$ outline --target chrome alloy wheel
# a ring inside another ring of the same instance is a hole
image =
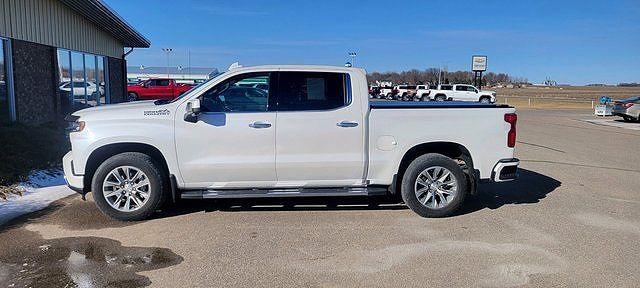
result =
[[[109,172],[103,181],[102,190],[105,199],[110,206],[118,211],[127,212],[132,212],[137,210],[144,206],[148,201],[150,196],[151,186],[149,179],[146,174],[139,169],[131,166],[119,166]]]
[[[436,209],[442,208],[446,206],[456,197],[458,186],[456,177],[451,171],[446,168],[438,166],[432,166],[434,167],[429,167],[420,173],[417,178],[414,187],[416,196],[419,202],[427,208]]]

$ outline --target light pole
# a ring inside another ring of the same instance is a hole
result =
[[[170,64],[169,63],[169,54],[174,50],[171,48],[162,48],[162,50],[166,55],[167,60],[167,64],[166,68],[167,78],[170,78],[169,69]]]
[[[351,59],[351,63],[354,68],[356,64],[355,59],[357,55],[357,53],[355,52],[349,52],[348,54]]]

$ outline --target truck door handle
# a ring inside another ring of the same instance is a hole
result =
[[[257,121],[250,124],[249,123],[249,127],[257,129],[266,128],[272,127],[271,126],[271,124],[269,123],[258,121]]]
[[[337,126],[342,127],[357,127],[358,125],[358,123],[357,122],[347,121],[342,121],[337,123]]]

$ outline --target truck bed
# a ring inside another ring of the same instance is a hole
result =
[[[504,104],[486,104],[477,102],[463,101],[437,101],[419,102],[411,101],[407,102],[403,101],[370,101],[370,109],[400,109],[435,108],[439,109],[444,108],[512,108],[511,106]]]
[[[370,101],[369,126],[368,134],[369,144],[369,161],[368,178],[371,184],[385,184],[391,182],[392,170],[398,167],[403,155],[417,143],[452,143],[463,146],[469,153],[473,160],[474,168],[478,170],[480,179],[490,179],[494,167],[500,160],[513,158],[514,149],[507,147],[507,135],[511,125],[504,120],[504,115],[508,113],[515,113],[515,109],[507,105],[497,104],[486,104],[475,102],[462,101],[426,102]]]

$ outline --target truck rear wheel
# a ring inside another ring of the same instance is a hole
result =
[[[161,207],[170,191],[168,178],[158,164],[148,155],[136,152],[127,152],[113,156],[100,165],[93,177],[92,186],[93,198],[99,209],[106,215],[112,218],[123,221],[134,221],[146,219]]]
[[[402,178],[401,195],[404,202],[414,212],[423,217],[444,217],[452,215],[460,206],[468,194],[467,183],[464,172],[456,162],[450,158],[440,154],[426,154],[417,158],[409,165]]]

